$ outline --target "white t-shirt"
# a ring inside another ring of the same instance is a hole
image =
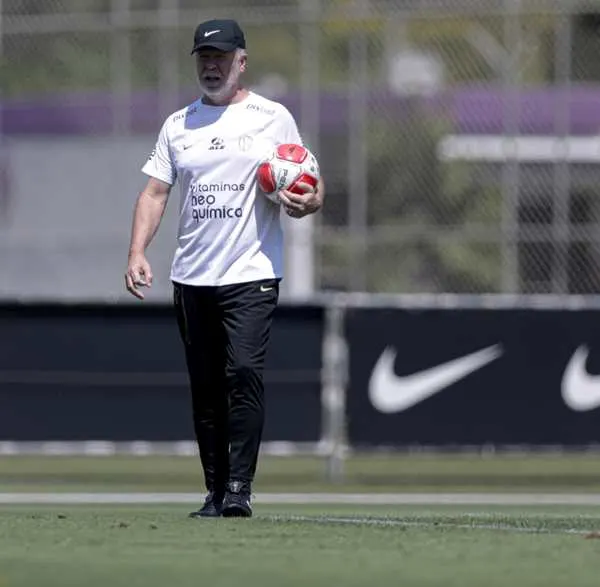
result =
[[[256,171],[259,164],[269,150],[281,143],[302,143],[295,120],[283,105],[251,92],[247,98],[238,103],[223,107],[206,105],[199,100],[168,117],[161,128],[156,145],[142,169],[143,173],[173,185],[178,178],[180,190],[178,241],[171,269],[171,279],[180,283],[201,286],[217,286],[271,278],[280,278],[283,274],[283,235],[280,222],[280,207],[265,197],[257,186]]]

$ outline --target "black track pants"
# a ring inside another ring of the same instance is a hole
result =
[[[220,491],[228,480],[253,481],[255,473],[264,420],[264,398],[263,371],[273,314],[277,304],[279,292],[279,281],[275,279],[215,287],[191,286],[174,283],[174,301],[180,334],[184,345],[191,390],[194,426],[207,489]]]

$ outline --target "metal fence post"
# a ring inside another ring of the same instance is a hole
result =
[[[320,56],[319,52],[321,35],[320,28],[321,0],[299,0],[299,12],[301,19],[299,26],[300,52],[300,119],[302,138],[307,147],[320,159]],[[315,266],[315,245],[314,240],[315,226],[318,220],[313,214],[300,220],[284,217],[286,236],[286,264],[289,268],[284,290],[289,298],[298,299],[308,299],[316,290]]]
[[[110,60],[110,70],[113,102],[112,106],[113,132],[117,135],[129,134],[131,130],[132,67],[131,36],[131,24],[130,20],[131,14],[130,0],[112,0],[110,11],[110,20],[113,27]]]
[[[555,27],[555,62],[556,82],[560,89],[560,101],[555,112],[555,133],[561,143],[557,160],[554,164],[554,193],[553,238],[555,245],[555,250],[552,283],[552,293],[559,294],[569,294],[569,281],[568,274],[570,235],[569,217],[571,182],[571,167],[568,160],[568,139],[570,134],[571,120],[571,107],[572,73],[571,69],[572,25],[571,15],[566,8],[557,15]]]
[[[505,157],[502,173],[502,228],[503,254],[502,289],[503,293],[518,293],[520,289],[518,250],[519,229],[518,216],[520,180],[520,164],[516,150],[516,139],[520,133],[520,66],[519,60],[522,48],[521,27],[521,0],[504,0],[504,40],[509,56],[505,63],[504,80],[504,112],[503,131],[505,142]]]
[[[325,312],[325,325],[322,352],[323,359],[322,372],[322,438],[326,444],[327,461],[326,472],[327,480],[334,483],[344,482],[344,462],[346,450],[346,398],[348,375],[348,346],[345,334],[345,319],[346,307],[343,297],[336,296],[331,303],[326,305]]]
[[[179,32],[180,20],[179,14],[180,10],[179,0],[160,0],[158,11],[159,19],[158,25],[160,42],[157,49],[158,53],[158,74],[159,114],[162,120],[180,108],[179,97],[179,87],[180,59],[179,50],[176,40],[176,36]],[[193,72],[193,61],[191,58],[188,67]]]
[[[8,168],[6,149],[4,142],[4,130],[3,121],[4,115],[3,110],[4,106],[3,104],[4,92],[0,87],[0,226],[7,222],[8,216],[9,198],[7,182],[5,181],[8,173],[7,166]],[[3,30],[3,0],[0,0],[0,61],[3,57],[3,49],[4,45]]]
[[[359,19],[356,31],[348,38],[349,68],[347,90],[348,88],[348,185],[348,207],[349,241],[351,245],[351,274],[348,281],[349,288],[353,291],[367,291],[368,287],[367,263],[369,243],[368,236],[368,169],[367,136],[369,112],[368,96],[369,84],[368,44],[367,32],[360,25]],[[367,6],[367,2],[354,2],[352,7],[357,18],[364,17]]]

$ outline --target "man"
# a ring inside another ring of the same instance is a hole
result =
[[[151,287],[153,276],[145,252],[159,225],[172,186],[178,178],[180,186],[180,208],[177,246],[171,269],[177,320],[185,352],[191,390],[194,425],[208,494],[202,507],[190,517],[252,516],[251,489],[255,474],[264,418],[263,366],[282,273],[283,247],[279,207],[257,190],[256,169],[265,153],[279,143],[302,143],[296,123],[285,107],[247,90],[240,80],[247,67],[246,39],[237,22],[230,20],[213,20],[199,24],[195,32],[193,51],[202,98],[167,118],[160,131],[157,143],[142,171],[150,178],[138,198],[134,214],[126,278],[127,290],[142,300],[141,286]],[[282,191],[278,196],[285,213],[297,219],[321,209],[324,189],[321,181],[315,190],[306,184],[302,195]]]

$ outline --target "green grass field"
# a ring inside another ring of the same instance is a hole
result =
[[[72,585],[95,587],[189,585],[271,587],[398,585],[405,587],[565,587],[598,586],[600,578],[600,506],[481,506],[273,505],[257,502],[253,520],[191,520],[186,517],[192,505],[0,505],[0,587],[61,587]],[[349,460],[344,485],[327,484],[323,460],[307,458],[263,458],[255,492],[443,492],[600,494],[600,458],[593,454],[581,455],[512,455],[484,457],[470,455],[358,456]],[[203,491],[197,460],[185,457],[1,457],[0,462],[0,493],[131,492],[197,492],[199,505]]]
[[[440,587],[518,586],[523,587],[597,586],[600,568],[600,540],[587,539],[589,531],[600,527],[600,512],[562,509],[531,509],[527,511],[508,509],[466,511],[455,508],[430,508],[423,510],[404,508],[348,507],[257,507],[257,516],[250,520],[186,520],[187,508],[179,506],[109,507],[105,506],[25,507],[0,508],[0,585],[15,587],[82,585],[89,587],[124,586],[162,587],[166,585],[228,587],[238,585],[278,587],[390,585]]]

